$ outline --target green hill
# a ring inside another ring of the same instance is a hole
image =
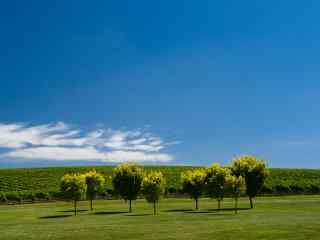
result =
[[[94,169],[104,174],[107,179],[107,188],[110,189],[112,188],[111,182],[112,166],[97,166],[95,167],[64,167],[17,169],[0,169],[0,192],[30,191],[35,192],[55,192],[59,191],[59,183],[62,176],[67,173],[84,172]],[[320,170],[304,169],[270,169],[270,174],[266,182],[262,192],[264,194],[286,194],[309,193],[320,193]],[[169,192],[178,192],[180,188],[180,173],[193,167],[187,166],[146,166],[145,169],[149,170],[153,169],[162,171],[166,178],[167,182],[167,188]]]

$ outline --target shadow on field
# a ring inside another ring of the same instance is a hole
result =
[[[208,211],[212,212],[216,212],[231,211],[235,211],[235,208],[221,208],[220,210],[218,209],[208,209]],[[236,210],[240,211],[247,210],[251,210],[251,208],[239,208]]]
[[[128,215],[124,215],[129,217],[142,216],[149,216],[152,214],[132,214]]]
[[[92,214],[99,215],[107,215],[122,214],[127,213],[129,212],[121,211],[102,211],[100,212],[95,212]]]
[[[53,215],[51,216],[43,216],[38,218],[43,219],[49,219],[60,218],[64,218],[74,216],[72,215]]]
[[[169,210],[163,210],[163,212],[190,212],[194,210],[191,209],[173,209]]]
[[[197,214],[210,213],[210,211],[203,211],[199,210],[201,211],[187,211],[183,213],[192,214]]]
[[[56,212],[67,213],[74,213],[74,210],[60,210]],[[83,210],[79,209],[81,210],[77,210],[77,212],[85,212],[89,210],[85,210],[81,209]]]

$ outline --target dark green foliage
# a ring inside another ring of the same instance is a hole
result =
[[[19,192],[19,194],[21,198],[22,201],[25,202],[34,202],[36,198],[34,193],[33,192],[25,191],[21,191],[23,192]]]
[[[90,206],[91,212],[93,209],[93,201],[96,197],[98,193],[100,193],[104,192],[105,184],[105,179],[102,174],[98,173],[94,170],[84,174],[84,175],[87,188],[86,194],[87,198],[90,202]]]
[[[8,201],[8,202],[15,203],[21,203],[22,199],[20,194],[18,193],[20,192],[8,192],[6,193],[6,197]]]
[[[227,168],[222,167],[218,164],[213,164],[211,167],[206,169],[206,181],[205,179],[206,187],[206,191],[210,197],[216,199],[218,203],[218,208],[220,211],[221,207],[221,202],[223,199],[225,195],[225,189],[227,177],[230,175],[230,170]]]
[[[86,192],[86,186],[85,177],[84,175],[74,174],[67,174],[62,177],[61,182],[61,191],[63,194],[65,200],[74,202],[74,213],[76,216],[77,212],[77,202],[83,198]]]
[[[50,199],[55,200],[62,200],[63,198],[63,193],[60,191],[50,191],[48,194]]]
[[[256,157],[249,155],[245,155],[238,158],[237,158],[233,161],[231,169],[232,173],[233,174],[238,177],[241,176],[245,179],[246,187],[246,193],[250,200],[250,205],[252,209],[253,207],[253,198],[256,197],[261,190],[268,175],[268,171],[265,162],[256,158]]]
[[[193,169],[195,170],[190,170],[185,172],[181,174],[182,187],[183,191],[189,194],[191,198],[195,200],[196,204],[196,209],[198,209],[198,199],[200,198],[203,193],[205,189],[205,185],[206,175],[205,171],[201,169]]]
[[[245,191],[245,181],[243,177],[241,176],[234,176],[230,175],[226,177],[226,189],[234,199],[235,205],[234,210],[235,208],[235,212],[237,215],[238,209],[238,200],[243,192]]]
[[[35,198],[38,200],[49,200],[50,198],[50,197],[49,193],[45,192],[36,192],[35,194]]]
[[[145,197],[145,198],[149,203],[153,203],[154,209],[154,215],[156,215],[156,204],[159,200],[161,196],[164,192],[165,186],[165,180],[162,173],[160,172],[150,172],[150,173],[146,175],[143,179],[142,184],[142,192]]]
[[[7,201],[6,194],[4,192],[0,192],[0,203],[6,203]]]

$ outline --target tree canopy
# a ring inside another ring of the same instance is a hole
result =
[[[198,209],[198,200],[199,198],[203,193],[204,188],[205,184],[206,174],[204,170],[200,169],[193,169],[195,170],[191,170],[187,171],[181,175],[182,185],[183,191],[189,193],[190,197],[196,200],[196,209]]]
[[[264,182],[268,175],[268,172],[267,167],[265,161],[257,159],[256,157],[249,155],[245,155],[234,159],[232,165],[232,169],[231,167],[232,173],[236,176],[240,176],[244,177],[246,186],[246,194],[249,196],[251,209],[252,207],[253,209],[253,198],[256,197],[259,192],[263,186]]]
[[[95,199],[97,194],[103,192],[105,187],[105,179],[102,174],[98,173],[94,170],[84,174],[86,184],[87,188],[86,194],[88,199],[90,200],[90,207],[92,211],[93,209],[93,205],[92,203],[94,199]]]
[[[61,184],[60,188],[63,195],[66,200],[70,200],[74,201],[74,212],[76,216],[77,210],[77,201],[81,200],[84,196],[87,188],[84,175],[76,174],[67,174],[63,176],[61,180]]]
[[[131,163],[123,163],[125,164],[120,164],[120,165],[113,169],[113,177],[112,179],[113,185],[115,192],[119,194],[123,199],[128,200],[129,200],[129,212],[133,212],[132,211],[131,201],[136,199],[141,189],[141,185],[143,178],[143,170],[137,164]]]
[[[218,163],[214,164],[210,167],[206,169],[206,190],[208,194],[211,198],[213,198],[217,199],[218,203],[218,208],[220,211],[221,205],[222,204],[220,204],[224,197],[225,193],[226,178],[230,175],[231,171],[227,168],[221,167]]]
[[[165,180],[162,173],[158,172],[152,171],[143,178],[142,185],[142,192],[145,197],[147,201],[153,203],[154,207],[154,216],[156,213],[156,203],[164,192],[165,188]]]

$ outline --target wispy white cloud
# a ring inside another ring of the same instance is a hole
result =
[[[33,147],[27,148],[17,149],[4,154],[5,157],[16,158],[30,159],[41,160],[95,160],[104,159],[105,155],[101,152],[97,151],[94,147],[82,147],[84,148],[76,147],[78,148],[70,147]]]
[[[160,152],[170,145],[177,144],[177,142],[166,143],[161,138],[141,129],[132,131],[128,131],[107,129],[98,129],[90,132],[84,133],[80,129],[76,129],[62,122],[56,124],[34,125],[28,125],[15,123],[11,124],[0,124],[0,148],[5,151],[0,156],[2,158],[58,160],[97,160],[114,162],[131,161],[170,161],[174,159],[172,155]]]

